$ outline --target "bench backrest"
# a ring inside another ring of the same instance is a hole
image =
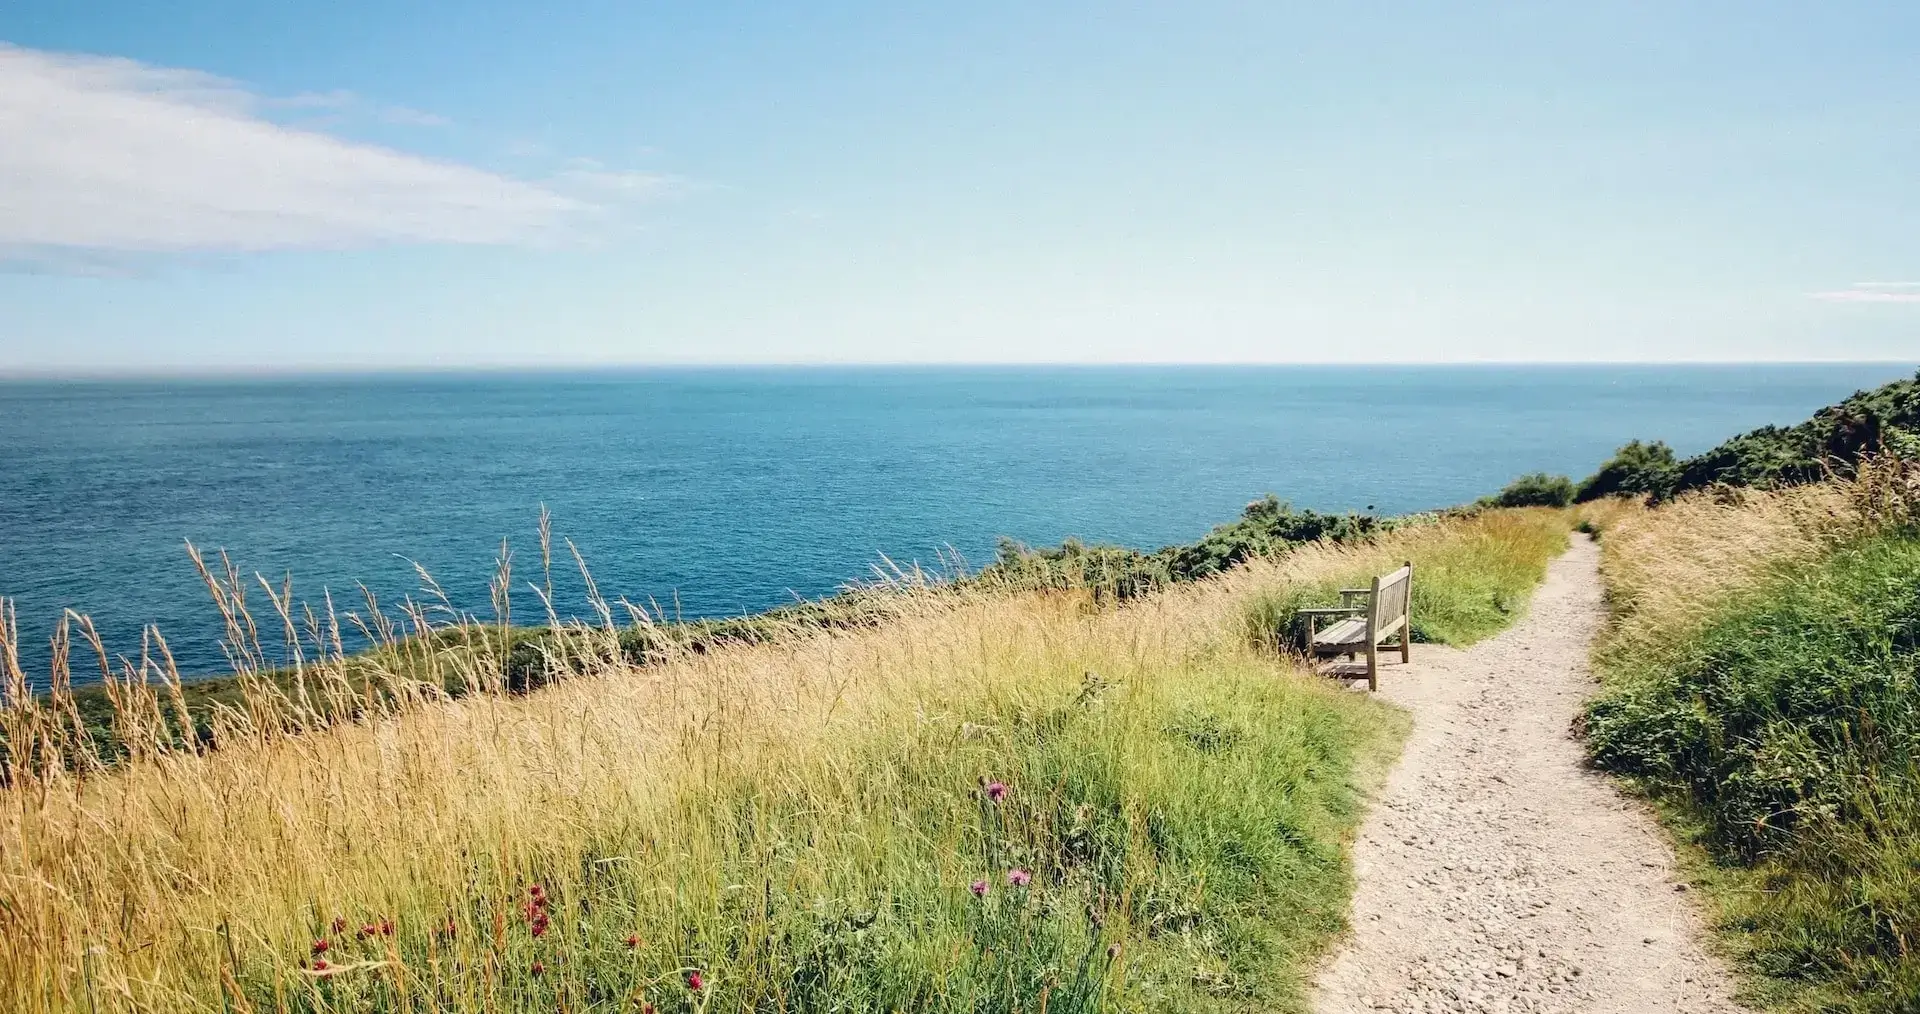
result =
[[[1387,575],[1375,577],[1372,582],[1368,618],[1369,636],[1375,640],[1386,637],[1408,623],[1413,565],[1409,562],[1401,568]]]

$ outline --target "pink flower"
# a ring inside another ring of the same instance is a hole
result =
[[[1031,880],[1031,872],[1021,868],[1014,868],[1007,873],[1007,881],[1009,885],[1017,887],[1027,887]]]
[[[970,886],[971,892],[977,897],[984,897],[988,890],[988,881],[981,879],[972,882]]]
[[[687,974],[686,981],[689,989],[696,992],[701,991],[704,987],[704,979],[699,971],[693,971]]]
[[[985,791],[989,799],[995,802],[999,802],[1006,796],[1008,789],[1004,783],[997,781],[993,781],[986,784]]]

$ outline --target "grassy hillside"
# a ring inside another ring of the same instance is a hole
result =
[[[622,660],[630,666],[655,665],[683,655],[803,637],[822,630],[864,630],[890,622],[908,600],[896,593],[906,588],[916,598],[1030,591],[1085,591],[1101,603],[1119,602],[1220,573],[1253,558],[1271,556],[1317,541],[1352,542],[1439,518],[1437,514],[1391,518],[1297,510],[1269,495],[1248,505],[1237,520],[1217,526],[1199,540],[1149,551],[1070,540],[1059,547],[1035,548],[1004,540],[993,562],[978,572],[929,575],[916,568],[886,572],[875,584],[853,585],[820,600],[793,603],[748,616],[672,620],[624,602],[601,600],[578,555],[559,564],[563,582],[577,565],[601,624],[584,638],[579,624],[564,622],[535,601],[535,624],[527,624],[529,602],[512,602],[513,574],[504,555],[494,582],[493,622],[445,623],[458,612],[425,574],[424,601],[394,610],[374,601],[307,614],[262,589],[233,569],[225,558],[194,560],[228,626],[226,641],[238,663],[233,675],[194,674],[168,690],[168,715],[179,741],[213,742],[216,713],[299,712],[302,727],[378,710],[402,696],[426,694],[459,697],[484,688],[496,669],[501,691],[521,693],[582,670],[612,628]],[[53,676],[96,755],[115,760],[127,752],[108,679],[73,686],[63,670]],[[305,687],[300,660],[329,654],[344,656],[326,688]],[[541,584],[549,602],[555,585],[555,549],[544,513],[540,525]],[[63,623],[63,634],[85,655],[92,650],[86,625]],[[139,668],[157,681],[169,678],[161,659]],[[477,665],[454,664],[450,654],[483,656]],[[8,747],[0,734],[0,758]]]
[[[357,696],[351,660],[322,654],[304,661],[291,692],[255,685],[240,706],[214,713],[215,752],[183,738],[168,682],[117,683],[113,722],[130,756],[109,769],[88,762],[62,703],[26,694],[16,670],[4,713],[10,784],[0,791],[0,933],[0,1007],[25,1011],[773,1010],[1174,1011],[1297,1009],[1313,958],[1342,924],[1349,879],[1344,852],[1363,780],[1392,754],[1405,719],[1395,710],[1301,674],[1258,633],[1254,603],[1416,560],[1439,636],[1474,637],[1509,617],[1566,539],[1564,511],[1494,511],[1265,557],[1116,605],[1087,591],[899,590],[875,624],[802,628],[763,642],[668,648],[641,666],[622,649],[619,625],[567,630],[569,680],[513,694],[497,627],[430,628],[404,641],[429,679],[413,685],[389,669],[385,694]]]
[[[1667,806],[1677,829],[1700,849],[1699,869],[1718,906],[1720,924],[1755,980],[1759,997],[1789,1010],[1889,1012],[1920,1010],[1920,773],[1920,470],[1891,460],[1864,464],[1854,479],[1779,491],[1694,495],[1644,514],[1619,518],[1604,539],[1604,566],[1617,620],[1597,655],[1606,690],[1590,707],[1588,726],[1593,757],[1604,768],[1632,777]]]

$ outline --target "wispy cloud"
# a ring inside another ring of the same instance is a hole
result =
[[[1898,281],[1894,282],[1857,282],[1845,289],[1809,293],[1810,298],[1823,301],[1861,303],[1920,303],[1920,281]]]
[[[350,247],[403,243],[510,244],[555,242],[620,199],[655,195],[665,182],[645,174],[595,170],[595,174],[563,173],[542,181],[519,179],[461,164],[430,159],[274,122],[262,113],[269,106],[321,110],[361,105],[386,122],[430,126],[443,120],[418,111],[364,104],[350,92],[318,92],[276,100],[260,98],[233,82],[194,71],[153,67],[124,59],[36,51],[0,43],[0,259],[63,260],[78,254],[135,254]]]

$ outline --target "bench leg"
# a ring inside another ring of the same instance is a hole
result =
[[[1403,627],[1401,634],[1400,652],[1402,657],[1402,664],[1410,663],[1411,639],[1410,628]]]
[[[1378,646],[1369,638],[1366,651],[1367,661],[1367,677],[1370,691],[1377,691],[1378,651]]]

